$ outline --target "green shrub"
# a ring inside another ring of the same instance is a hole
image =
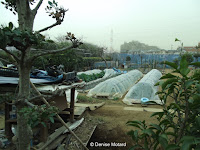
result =
[[[52,123],[54,123],[54,117],[59,111],[57,107],[53,106],[51,106],[49,107],[44,104],[44,105],[37,106],[33,107],[26,107],[22,108],[19,112],[19,114],[24,114],[26,120],[28,124],[32,127],[34,127],[38,125],[39,124],[41,124],[46,127],[46,123],[49,119],[51,122]]]
[[[80,75],[78,75],[79,79],[81,79],[86,82],[89,82],[95,80],[99,78],[102,78],[105,74],[105,72],[103,71],[101,72],[96,74],[88,75],[83,73]]]
[[[82,102],[88,102],[89,100],[89,102],[93,101],[93,98],[89,97],[88,97],[84,95],[79,94],[77,97],[78,100]]]
[[[184,55],[182,57],[178,66],[176,63],[169,62],[165,62],[165,64],[173,68],[174,74],[169,73],[163,76],[161,81],[156,84],[160,85],[162,89],[161,92],[158,92],[159,95],[164,104],[162,112],[156,112],[151,115],[157,117],[159,124],[153,124],[147,125],[145,121],[131,121],[127,122],[127,125],[135,127],[140,130],[133,130],[128,133],[136,143],[131,149],[143,149],[148,150],[161,148],[167,150],[183,150],[200,149],[200,82],[199,71],[194,72],[191,76],[191,70],[187,66],[192,65],[200,67],[200,62],[193,63],[189,63]],[[166,105],[167,101],[170,96],[174,101],[168,105]]]

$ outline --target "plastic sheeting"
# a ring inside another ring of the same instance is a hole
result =
[[[140,71],[136,70],[133,70],[129,72],[107,80],[97,85],[92,89],[91,89],[87,95],[89,97],[96,97],[100,96],[105,97],[103,96],[110,98],[108,99],[120,98],[138,81],[143,75]]]
[[[153,69],[142,78],[137,84],[132,87],[126,95],[124,99],[123,98],[123,102],[127,104],[128,105],[132,105],[134,103],[141,103],[141,99],[143,98],[147,98],[151,101],[153,101],[157,103],[158,104],[162,104],[161,100],[159,99],[158,95],[155,95],[156,92],[158,87],[153,85],[155,85],[158,82],[162,75],[160,71],[156,69]]]
[[[104,74],[103,78],[106,78],[114,76],[120,74],[115,71],[116,70],[110,69],[104,69],[105,75]]]
[[[13,84],[17,85],[19,81],[19,78],[15,77],[6,77],[0,76],[0,84]],[[35,84],[51,83],[55,82],[56,81],[51,81],[44,79],[40,79],[30,78],[31,82]]]
[[[105,78],[110,77],[121,74],[121,72],[117,72],[116,70],[112,69],[105,69],[103,70],[105,73],[106,74],[102,77]],[[102,72],[102,70],[98,69],[93,69],[95,70],[90,70],[83,72],[78,72],[77,75],[79,75],[83,74],[83,73],[88,75],[97,74]]]
[[[69,87],[71,86],[61,85],[62,86],[56,85],[40,85],[42,86],[37,86],[37,89],[40,91],[49,91],[53,92],[57,90],[62,89]],[[70,104],[71,100],[71,95],[70,97],[71,90],[69,89],[64,91],[66,92],[65,93],[67,102],[69,102]],[[77,100],[78,93],[76,89],[75,91],[75,94],[74,99],[75,97],[75,102],[77,102],[78,98]]]
[[[97,74],[102,72],[102,70],[98,69],[93,69],[95,70],[90,70],[83,72],[78,72],[77,75],[80,75],[84,73],[84,74],[88,75]]]

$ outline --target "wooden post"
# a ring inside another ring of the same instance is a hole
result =
[[[48,133],[48,129],[47,125],[48,126],[47,122],[45,122],[46,126],[47,127],[45,127],[42,125],[40,125],[40,141],[45,142],[47,141]]]
[[[75,138],[75,139],[79,141],[82,146],[83,146],[85,150],[89,150],[84,144],[77,136],[67,125],[61,117],[56,113],[56,116],[59,120],[66,128],[67,130],[68,128],[68,130]],[[30,81],[30,83],[31,87],[35,90],[38,95],[41,96],[42,95],[37,89],[34,84]],[[49,108],[50,106],[50,105],[44,97],[41,97],[41,99]]]
[[[12,126],[11,125],[12,123],[8,121],[10,118],[10,112],[12,108],[12,106],[7,104],[6,103],[5,101],[5,134],[9,140],[10,139],[11,139],[13,135],[11,128]]]
[[[71,90],[70,99],[71,99],[70,104],[70,122],[73,122],[74,120],[74,109],[75,97],[74,99],[75,93],[75,88],[74,86]]]

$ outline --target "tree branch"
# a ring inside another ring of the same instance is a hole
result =
[[[19,63],[20,60],[19,59],[17,56],[5,48],[2,48],[3,52],[4,50],[5,52],[13,57],[15,61]]]
[[[32,11],[34,16],[36,15],[37,11],[40,7],[43,2],[43,0],[40,0],[37,5]]]
[[[15,103],[4,102],[8,105],[15,105]]]
[[[45,49],[45,52],[38,53],[33,56],[30,58],[30,62],[34,61],[36,58],[41,56],[49,54],[53,54],[64,51],[74,48],[74,45],[72,45],[61,49],[55,50],[50,50],[46,51]]]
[[[37,100],[40,98],[45,96],[42,95],[38,95],[40,96],[31,97],[33,98],[28,99],[28,101],[32,101]],[[40,100],[41,100],[42,99],[40,99]]]
[[[24,102],[27,104],[27,105],[31,107],[35,107],[37,105],[35,105],[31,103],[30,103],[26,98]]]
[[[8,63],[12,63],[2,58],[0,58],[0,60],[5,62]]]
[[[56,26],[62,24],[60,23],[62,22],[58,21],[57,22],[49,26],[42,29],[38,31],[35,32],[42,32],[52,28]]]

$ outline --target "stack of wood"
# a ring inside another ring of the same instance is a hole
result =
[[[57,129],[49,136],[48,137],[46,141],[40,143],[36,146],[34,148],[38,150],[54,150],[52,149],[61,150],[71,149],[74,150],[75,148],[78,150],[79,148],[83,146],[77,142],[72,136],[66,128],[67,127],[63,126]],[[97,124],[91,122],[91,120],[88,121],[81,117],[82,118],[78,120],[73,123],[69,122],[67,124],[70,130],[76,130],[75,133],[80,139],[84,144],[85,146],[87,145],[97,126]],[[100,107],[104,105],[106,103],[102,102],[104,103],[90,104],[76,103],[75,106],[75,113],[77,116],[77,118],[81,118],[80,117],[79,115],[83,116],[82,115],[81,111],[83,107],[85,111],[87,109],[91,111],[95,110]],[[85,132],[84,133],[84,134],[81,133]],[[77,113],[76,111],[77,109]],[[87,131],[86,129],[87,127]],[[77,130],[77,134],[76,132]]]
[[[65,147],[67,144],[68,139],[69,135],[69,130],[67,130],[65,126],[63,126],[59,128],[55,130],[56,131],[49,136],[48,137],[46,141],[47,142],[43,142],[39,143],[36,147],[35,145],[35,149],[42,150],[50,150],[60,147],[62,147],[66,149]],[[83,122],[84,118],[81,119],[73,123],[68,122],[67,125],[70,129],[70,130],[74,130],[76,128]]]

